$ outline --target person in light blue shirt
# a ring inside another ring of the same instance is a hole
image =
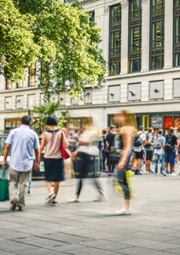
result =
[[[24,210],[25,206],[25,201],[28,190],[28,187],[33,165],[35,159],[36,159],[35,164],[35,169],[38,170],[40,161],[39,144],[39,140],[37,134],[30,128],[31,124],[31,117],[27,116],[23,116],[21,122],[21,127],[11,130],[6,140],[6,144],[4,152],[4,158],[3,167],[8,167],[7,160],[7,156],[10,150],[10,161],[8,170],[10,178],[9,189],[9,193],[11,205],[11,210],[15,210],[16,206],[18,206],[20,211]],[[19,185],[19,196],[18,193],[18,183]]]

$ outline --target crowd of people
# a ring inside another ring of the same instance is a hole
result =
[[[130,201],[130,190],[127,179],[126,174],[128,170],[133,170],[136,175],[143,175],[142,167],[145,162],[146,173],[158,173],[158,164],[160,161],[160,174],[175,176],[175,164],[177,157],[180,153],[180,140],[174,133],[174,127],[170,128],[168,134],[164,138],[162,129],[159,129],[157,133],[150,127],[147,133],[141,125],[138,132],[134,115],[122,110],[122,113],[114,115],[114,122],[120,127],[116,129],[114,125],[104,129],[101,134],[89,124],[88,124],[73,133],[68,122],[66,128],[62,130],[57,129],[58,121],[57,116],[48,116],[47,121],[48,130],[41,133],[41,142],[39,145],[39,137],[31,128],[32,119],[28,116],[23,117],[21,123],[21,127],[11,130],[6,140],[6,144],[4,152],[4,158],[3,167],[8,168],[9,175],[10,179],[9,184],[9,193],[11,205],[11,209],[14,210],[18,207],[19,211],[23,211],[25,207],[26,196],[29,191],[28,187],[31,182],[32,168],[36,171],[39,171],[39,166],[43,151],[46,150],[43,156],[45,171],[45,182],[48,192],[46,202],[53,206],[57,205],[57,197],[61,181],[65,181],[65,170],[63,156],[63,150],[68,150],[74,165],[75,175],[78,179],[75,194],[72,198],[68,199],[69,203],[79,202],[83,183],[83,179],[88,177],[90,173],[94,184],[98,192],[98,197],[93,201],[97,202],[108,199],[101,185],[100,180],[96,178],[102,173],[106,173],[110,176],[116,174],[116,178],[123,191],[125,200],[125,206],[116,212],[116,214],[131,214]],[[9,165],[8,166],[7,157],[10,150],[11,152]],[[155,165],[155,171],[152,170],[152,164],[153,160]],[[95,164],[95,158],[99,159],[98,164]]]
[[[139,129],[135,135],[133,144],[131,149],[130,166],[135,173],[135,175],[141,175],[146,172],[147,173],[158,174],[158,163],[160,163],[160,173],[166,176],[176,176],[177,174],[175,170],[175,164],[180,162],[180,136],[177,132],[177,135],[174,134],[174,129],[172,126],[169,130],[166,136],[163,136],[163,129],[158,129],[155,133],[152,127],[147,130],[149,131],[145,131],[143,126],[140,126]],[[103,130],[102,133],[102,139],[103,145],[101,149],[100,149],[102,161],[102,171],[107,173],[109,176],[113,173],[116,163],[113,156],[111,157],[113,147],[117,149],[121,149],[122,141],[122,128],[115,129],[115,125],[111,125],[110,127]],[[146,171],[142,170],[144,163]],[[155,164],[154,170],[152,170],[152,165]]]

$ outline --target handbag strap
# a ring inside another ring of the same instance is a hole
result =
[[[1,179],[5,179],[6,175],[7,175],[7,171],[5,167],[4,167],[1,175]]]

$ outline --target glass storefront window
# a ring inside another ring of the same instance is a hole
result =
[[[150,115],[150,127],[151,127],[156,130],[160,128],[163,128],[163,115]]]
[[[172,115],[165,115],[164,124],[164,128],[167,129],[171,128],[173,126],[173,122]]]
[[[5,130],[10,130],[11,128],[11,120],[10,119],[6,119],[5,122]]]
[[[180,114],[175,114],[174,117],[174,127],[178,129],[180,129]]]

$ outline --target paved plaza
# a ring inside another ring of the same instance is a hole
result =
[[[146,255],[151,254],[155,255],[180,254],[180,175],[176,177],[165,177],[159,174],[145,174],[142,176],[135,176],[134,181],[135,198],[132,199],[132,216],[116,216],[115,211],[123,206],[123,199],[117,196],[110,185],[110,177],[102,177],[101,180],[103,187],[108,196],[108,201],[97,203],[92,202],[98,193],[91,184],[90,180],[86,180],[82,191],[81,202],[74,204],[68,204],[66,199],[73,195],[75,190],[75,180],[68,180],[61,186],[58,198],[58,206],[54,207],[43,204],[47,193],[43,181],[37,181],[32,183],[31,195],[27,199],[27,206],[25,212],[13,212],[9,211],[9,202],[0,202],[0,255],[30,255],[34,254],[39,255],[74,254],[72,255],[91,254],[104,255],[119,254]],[[177,170],[180,169],[178,164]]]

